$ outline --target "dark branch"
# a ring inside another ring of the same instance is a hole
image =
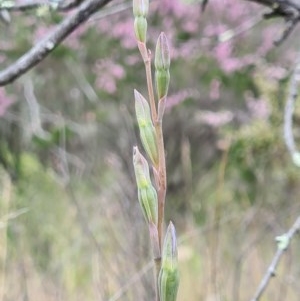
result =
[[[267,19],[278,17],[282,17],[286,23],[285,27],[280,37],[274,41],[274,44],[277,45],[281,44],[291,33],[296,26],[300,20],[300,4],[299,0],[245,0],[257,3],[270,8],[271,10],[270,12],[263,15],[264,18]]]
[[[286,23],[285,27],[280,37],[274,41],[274,45],[279,45],[289,36],[300,20],[300,0],[243,0],[246,1],[254,2],[271,9],[272,10],[268,13],[263,14],[262,18],[268,19],[276,17],[280,17],[284,19]],[[210,0],[203,0],[201,7],[203,12],[209,1]]]
[[[274,13],[274,15],[287,17],[285,16],[288,16],[293,15],[295,12],[300,10],[300,4],[298,0],[245,0],[248,1],[255,2],[262,5],[269,7]]]
[[[66,18],[61,24],[43,40],[30,49],[30,50],[17,60],[17,61],[0,72],[0,86],[6,85],[12,82],[30,69],[32,68],[45,58],[48,55],[68,36],[80,25],[86,21],[89,17],[107,4],[113,0],[86,0],[78,7],[74,14]]]
[[[51,4],[51,1],[45,0],[32,0],[32,1],[24,3],[9,5],[1,5],[1,1],[0,4],[0,12],[1,10],[12,11],[10,12],[16,11],[25,12],[23,11],[33,10],[38,8],[42,6],[47,6],[57,11],[68,11],[78,6],[82,1],[83,0],[78,0],[66,1],[68,2],[62,1],[60,2],[55,5]]]

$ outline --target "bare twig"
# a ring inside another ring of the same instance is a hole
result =
[[[300,80],[300,50],[299,52],[295,68],[290,82],[289,93],[287,101],[285,106],[284,121],[284,137],[285,143],[291,155],[294,162],[297,166],[300,166],[300,154],[297,149],[293,133],[293,118],[294,108],[295,102],[298,96],[298,87]]]
[[[291,33],[296,26],[300,21],[300,2],[296,0],[245,0],[243,1],[254,2],[258,4],[271,9],[271,11],[263,14],[262,16],[264,19],[268,19],[278,17],[284,18],[286,24],[284,29],[280,36],[273,42],[277,46],[283,43]],[[203,12],[206,7],[209,0],[203,0],[201,6]]]
[[[298,217],[293,225],[286,234],[276,238],[278,244],[276,254],[275,254],[271,263],[260,284],[256,292],[254,298],[250,301],[258,301],[264,292],[267,287],[269,282],[270,282],[270,279],[276,275],[276,269],[279,263],[282,256],[288,247],[291,240],[295,234],[299,231],[300,227],[300,216],[298,216]]]
[[[153,268],[154,263],[152,262],[154,261],[150,261],[139,271],[131,277],[130,277],[128,282],[119,289],[108,301],[115,301],[120,299],[128,290],[131,286],[141,279],[141,277]]]
[[[76,64],[75,60],[70,58],[66,60],[65,64],[72,74],[77,82],[78,85],[83,94],[84,94],[91,103],[96,103],[99,99],[96,92],[92,86],[87,79],[82,69],[78,64]]]
[[[124,2],[111,6],[102,11],[95,14],[89,21],[97,21],[105,17],[116,14],[116,13],[120,13],[129,9],[132,8],[132,1],[124,1]]]
[[[218,38],[220,42],[227,42],[227,41],[237,37],[238,36],[251,29],[260,23],[262,20],[261,16],[256,16],[252,18],[239,25],[239,26],[235,28],[229,29],[219,35]]]
[[[21,215],[22,215],[28,212],[29,210],[29,208],[22,208],[16,211],[12,212],[11,212],[7,214],[6,215],[1,217],[0,222],[0,230],[1,230],[7,227],[9,221],[15,219]]]
[[[29,78],[27,78],[24,83],[24,95],[28,105],[28,109],[30,118],[30,122],[29,126],[28,133],[27,135],[31,136],[35,135],[43,139],[49,139],[49,133],[43,129],[42,125],[41,114],[40,106],[34,92],[34,86],[32,80]]]
[[[43,40],[30,49],[30,50],[17,60],[17,61],[0,72],[0,86],[3,86],[9,84],[36,65],[46,57],[67,37],[79,26],[87,20],[90,16],[113,0],[86,0],[80,5],[73,15],[68,17],[53,31]]]
[[[64,12],[68,11],[77,7],[81,4],[82,0],[63,1],[53,4],[54,3],[48,0],[34,0],[30,1],[26,1],[25,3],[12,3],[6,4],[4,0],[4,4],[0,4],[0,11],[3,10],[14,12],[19,11],[17,12],[22,12],[32,10],[34,10],[42,6],[46,6],[55,10]]]
[[[300,20],[300,2],[293,0],[245,0],[247,1],[256,2],[256,3],[270,8],[272,10],[268,13],[266,13],[262,16],[266,19],[277,17],[281,17],[285,20],[286,24],[284,29],[281,35],[274,42],[275,45],[280,45],[289,36]]]

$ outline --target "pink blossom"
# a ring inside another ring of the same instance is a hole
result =
[[[12,98],[11,98],[7,95],[5,90],[4,88],[0,88],[0,116],[3,116],[9,107],[13,102]]]
[[[221,82],[217,79],[213,79],[210,84],[210,91],[209,95],[212,100],[216,100],[220,98],[220,90]]]
[[[274,40],[278,34],[279,31],[277,27],[267,27],[262,31],[261,44],[257,51],[258,55],[261,56],[267,54],[274,46]]]
[[[170,109],[175,106],[179,104],[189,98],[199,98],[200,95],[198,91],[194,89],[185,89],[187,90],[182,90],[175,94],[171,95],[167,98],[166,106],[166,110]]]
[[[221,63],[226,60],[230,58],[232,53],[232,46],[231,42],[224,42],[218,44],[213,51],[215,58]]]
[[[247,106],[253,118],[257,119],[261,119],[266,120],[270,116],[271,110],[269,103],[264,99],[262,98],[258,99],[254,98],[251,92],[249,91],[247,91],[244,96],[246,101]]]
[[[232,121],[233,117],[233,113],[229,111],[221,111],[217,112],[209,111],[202,111],[197,115],[197,119],[202,122],[212,127],[213,127],[217,128],[225,125]]]
[[[108,93],[112,94],[116,92],[117,88],[117,80],[124,78],[126,74],[124,68],[120,65],[116,63],[111,60],[107,59],[108,60],[100,60],[96,62],[94,70],[93,70],[96,75],[96,79],[95,83],[96,87],[105,91]]]

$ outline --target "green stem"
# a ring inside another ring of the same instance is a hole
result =
[[[164,219],[165,195],[166,197],[166,170],[165,157],[164,142],[163,137],[162,124],[161,120],[155,123],[155,127],[157,136],[158,150],[159,155],[158,178],[158,225],[157,225],[159,245],[160,250],[162,250],[163,223]],[[156,268],[156,277],[157,291],[158,289],[158,277],[161,267],[161,256],[155,260]],[[157,301],[159,301],[159,297],[157,294]]]
[[[149,96],[149,100],[152,116],[152,118],[153,124],[157,118],[157,115],[155,101],[153,88],[152,79],[151,63],[151,59],[150,54],[148,54],[148,58],[145,62],[146,76],[147,80],[147,84]]]
[[[154,124],[157,119],[157,112],[156,108],[155,101],[153,86],[152,80],[151,61],[151,57],[150,53],[147,48],[146,43],[143,43],[138,41],[138,47],[144,62],[146,73],[147,86],[148,90],[150,107],[151,109],[152,121]]]
[[[161,251],[162,243],[162,235],[163,229],[164,211],[165,202],[166,190],[166,170],[165,155],[164,144],[162,126],[162,122],[158,120],[155,124],[156,133],[157,137],[158,149],[159,158],[158,179],[159,177],[158,198],[158,233],[160,249]]]

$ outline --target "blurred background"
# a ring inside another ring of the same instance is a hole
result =
[[[132,164],[132,146],[140,144],[133,106],[133,88],[147,96],[144,68],[133,34],[131,2],[116,0],[78,29],[44,61],[14,83],[0,89],[0,300],[27,300],[54,301],[99,300],[104,301],[129,300],[154,300],[153,274],[147,227],[139,207]],[[276,252],[275,237],[286,232],[299,214],[300,172],[292,163],[283,141],[283,115],[289,80],[299,46],[299,29],[280,47],[274,47],[273,42],[283,29],[282,20],[260,21],[264,9],[247,1],[235,0],[211,0],[203,14],[200,2],[189,0],[161,0],[150,3],[148,45],[152,51],[160,31],[165,31],[172,49],[171,83],[164,121],[164,133],[167,158],[168,182],[166,221],[172,220],[177,228],[181,279],[178,301],[250,300]],[[55,27],[65,16],[60,13],[39,11],[12,13],[10,25],[0,24],[0,69],[5,68]],[[299,240],[295,239],[283,259],[262,300],[299,300],[300,290]],[[295,109],[295,138],[299,137],[300,106]]]

